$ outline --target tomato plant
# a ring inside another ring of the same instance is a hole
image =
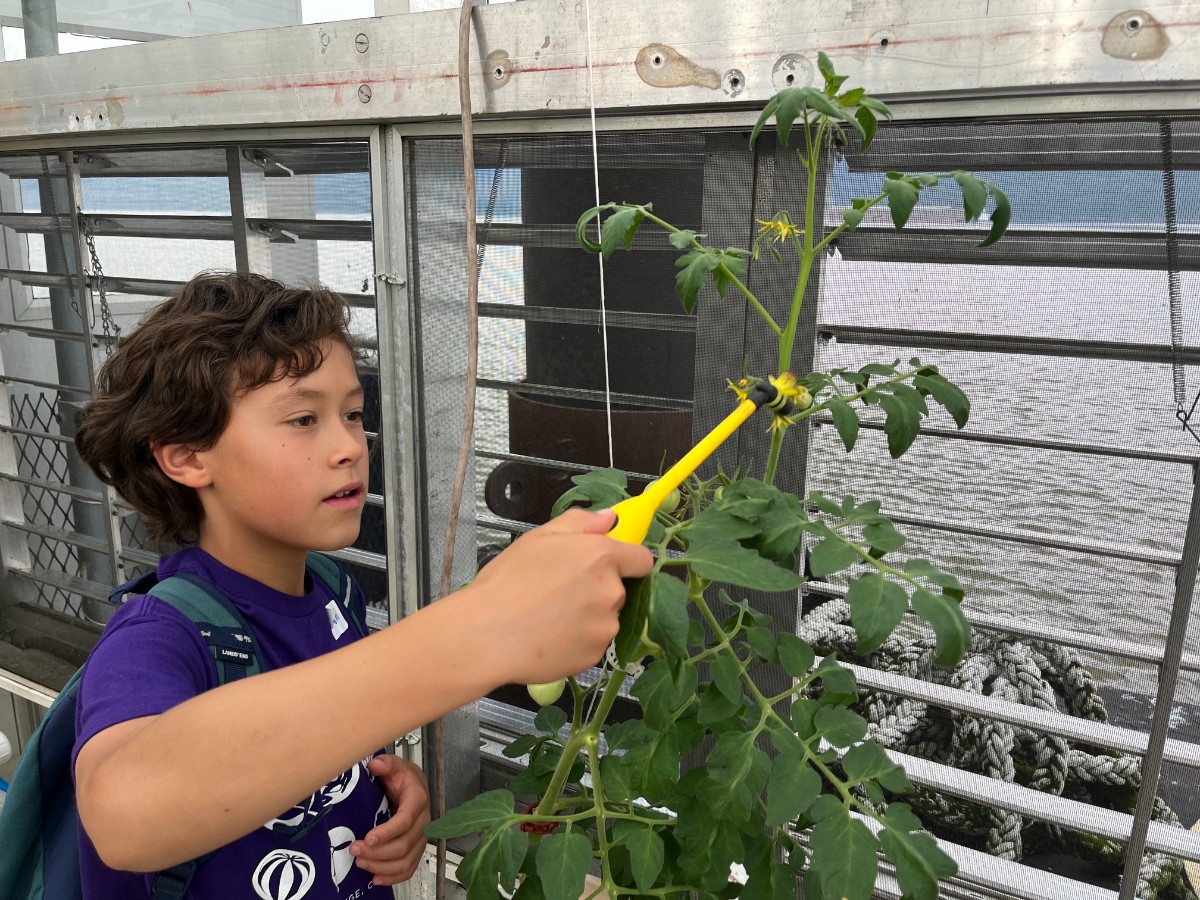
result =
[[[782,211],[762,225],[753,249],[710,247],[701,235],[658,218],[650,204],[608,203],[583,213],[576,229],[582,247],[607,256],[630,244],[642,225],[655,225],[680,252],[676,289],[684,309],[691,313],[708,278],[721,296],[741,294],[778,346],[777,371],[728,381],[739,400],[762,378],[789,402],[772,407],[771,446],[762,477],[693,478],[680,501],[662,503],[646,542],[657,552],[652,574],[630,584],[610,662],[593,682],[568,678],[574,712],[547,705],[535,718],[536,733],[519,737],[505,753],[530,762],[506,789],[487,792],[445,815],[426,830],[434,838],[481,832],[480,841],[458,868],[471,900],[497,897],[499,889],[529,900],[577,900],[594,865],[600,873],[597,894],[762,899],[794,898],[799,877],[807,900],[865,900],[873,894],[879,851],[890,859],[905,897],[929,900],[956,867],[901,798],[913,788],[901,767],[867,736],[867,722],[851,708],[859,693],[854,674],[832,654],[822,656],[793,633],[779,633],[740,591],[798,593],[805,550],[811,577],[851,572],[846,596],[861,653],[880,647],[910,610],[936,635],[935,663],[953,666],[967,651],[971,634],[959,607],[964,591],[956,578],[929,560],[910,558],[901,565],[888,558],[906,542],[875,500],[790,495],[772,484],[788,431],[813,415],[829,416],[848,452],[855,447],[863,409],[882,417],[891,456],[903,455],[938,406],[961,428],[969,417],[970,401],[938,368],[915,359],[795,375],[791,372],[802,299],[817,256],[876,205],[887,204],[894,227],[903,228],[924,190],[946,179],[960,188],[966,220],[976,220],[991,206],[986,246],[1004,234],[1011,212],[1000,188],[964,171],[910,175],[887,172],[876,196],[855,199],[828,231],[815,220],[816,175],[832,143],[845,148],[849,131],[864,151],[891,110],[860,88],[847,89],[825,54],[818,55],[824,87],[790,87],[771,98],[751,134],[752,145],[773,117],[781,144],[794,140],[809,183],[801,219]],[[776,321],[742,279],[765,243],[776,257],[781,246],[798,254],[799,274],[786,321]],[[577,476],[557,509],[581,500],[601,509],[627,496],[624,474],[611,468]],[[642,716],[613,724],[607,720],[620,691],[629,682]],[[787,688],[766,690],[753,675],[764,668],[782,671]],[[746,883],[730,883],[731,865],[744,866]],[[517,795],[537,798],[533,805],[518,804]]]

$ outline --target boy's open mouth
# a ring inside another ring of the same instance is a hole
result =
[[[354,485],[342,489],[326,497],[326,501],[335,501],[351,499],[357,497],[362,493],[363,489],[361,485]]]

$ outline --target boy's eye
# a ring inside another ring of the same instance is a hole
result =
[[[361,422],[363,417],[363,410],[355,410],[345,414],[345,419],[350,422]]]
[[[304,415],[290,420],[289,424],[301,428],[309,427],[316,422],[315,416],[309,415]]]

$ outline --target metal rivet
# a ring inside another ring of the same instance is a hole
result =
[[[358,97],[362,103],[366,103],[370,102],[372,98],[372,87],[368,84],[362,84],[358,89]]]
[[[369,49],[369,41],[368,36],[364,33],[359,33],[355,39],[355,47],[358,52],[363,53]]]
[[[722,75],[722,85],[724,93],[731,97],[736,97],[742,92],[745,86],[746,79],[744,73],[738,69],[729,69]]]

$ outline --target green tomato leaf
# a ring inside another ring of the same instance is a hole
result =
[[[776,862],[774,856],[774,844],[770,842],[760,842],[747,851],[744,863],[748,877],[746,883],[740,887],[737,896],[739,900],[796,900],[797,892],[796,874],[789,866]]]
[[[892,219],[896,230],[902,230],[909,218],[919,198],[919,189],[905,178],[889,178],[884,179],[883,191],[887,196]]]
[[[870,897],[874,889],[878,863],[876,855],[878,843],[867,827],[861,822],[852,818],[844,808],[838,813],[830,816],[814,825],[810,838],[811,865],[804,879],[804,895],[815,899],[842,900],[847,897],[862,900]]]
[[[694,309],[700,290],[703,286],[706,274],[714,269],[719,261],[717,254],[709,248],[691,250],[676,261],[676,266],[682,269],[676,276],[676,292],[686,312],[690,314]]]
[[[996,185],[990,182],[985,182],[988,192],[994,201],[995,205],[991,216],[992,226],[987,237],[979,246],[989,246],[997,241],[1006,231],[1011,219],[1011,206],[1007,195]]]
[[[576,485],[564,493],[556,502],[552,510],[552,516],[559,515],[575,502],[580,501],[589,503],[591,509],[603,509],[608,508],[629,496],[626,490],[627,483],[625,473],[612,467],[572,476],[571,480]]]
[[[804,741],[809,741],[818,734],[814,718],[821,707],[817,701],[807,698],[803,698],[794,702],[790,711],[790,720],[798,738]]]
[[[727,696],[713,684],[708,684],[701,693],[699,706],[696,717],[701,724],[710,725],[724,721],[737,712],[741,705],[741,698],[734,699]]]
[[[847,227],[847,231],[852,231],[858,227],[865,215],[865,210],[850,208],[841,211],[842,217]]]
[[[747,631],[745,636],[747,643],[757,658],[772,663],[779,662],[776,637],[768,627],[754,626]]]
[[[485,833],[481,840],[462,861],[458,868],[458,877],[467,888],[467,900],[495,900],[500,896],[499,888],[510,894],[528,847],[529,834],[507,825]]]
[[[950,173],[960,189],[963,197],[964,217],[967,222],[975,221],[984,211],[987,200],[987,191],[984,182],[971,173],[960,170],[956,170]]]
[[[813,672],[813,677],[822,679],[823,689],[818,701],[821,706],[844,705],[857,698],[857,683],[852,671],[842,666],[838,661],[836,654],[829,654],[823,658],[820,664]]]
[[[964,428],[967,423],[970,411],[970,402],[966,395],[955,385],[939,374],[919,375],[914,378],[914,385],[919,389],[927,391],[951,416],[959,429]]]
[[[743,698],[742,692],[741,669],[735,661],[727,656],[722,655],[714,658],[710,664],[710,674],[714,685],[726,698],[737,701],[740,705]]]
[[[626,601],[619,614],[620,629],[613,646],[619,663],[623,665],[638,660],[641,654],[643,629],[647,628],[657,579],[665,577],[658,572],[646,577],[626,582]]]
[[[567,724],[567,713],[558,706],[551,705],[540,708],[534,719],[534,727],[546,734],[557,734],[562,727]]]
[[[586,210],[578,219],[576,225],[576,235],[578,243],[587,251],[595,253],[601,251],[601,245],[595,241],[591,240],[587,233],[588,225],[594,220],[598,219],[602,213],[613,209],[617,206],[612,202]]]
[[[833,399],[828,401],[826,406],[832,417],[834,425],[847,451],[851,451],[855,445],[859,431],[859,418],[850,405],[839,399]]]
[[[871,780],[878,781],[884,788],[895,793],[906,793],[912,791],[912,786],[902,768],[890,760],[881,746],[873,741],[867,741],[849,749],[842,759],[843,769],[850,783],[857,784]]]
[[[773,760],[767,787],[766,825],[776,826],[789,822],[807,810],[821,792],[821,777],[803,759],[792,756],[780,755]]]
[[[695,540],[688,549],[684,557],[691,565],[693,572],[702,578],[765,591],[780,591],[795,590],[804,583],[804,579],[791,570],[783,568],[736,542],[705,534]]]
[[[896,529],[890,520],[885,520],[863,526],[863,536],[870,546],[883,552],[892,552],[901,548],[906,544],[906,537]]]
[[[685,229],[681,229],[678,231],[670,233],[668,239],[671,245],[680,250],[686,250],[691,247],[693,242],[701,237],[707,237],[707,235],[701,235],[691,230]]]
[[[817,578],[821,578],[847,568],[860,560],[861,556],[856,548],[835,535],[830,535],[815,546],[812,551],[809,562],[809,567],[812,575]]]
[[[494,826],[497,822],[510,820],[514,815],[515,801],[513,794],[506,790],[493,790],[477,796],[448,812],[436,820],[425,826],[424,833],[429,837],[435,839],[447,839],[485,830]]]
[[[640,208],[632,207],[621,208],[602,223],[600,244],[602,256],[606,261],[623,243],[626,249],[630,248],[634,237],[644,218],[644,213]]]
[[[629,853],[631,867],[638,890],[644,893],[649,892],[663,867],[665,856],[664,845],[661,836],[652,828],[633,828],[625,835],[625,845]]]
[[[847,709],[832,707],[820,707],[814,718],[814,725],[817,730],[831,745],[841,748],[848,747],[862,740],[867,732],[867,722],[859,715]]]
[[[888,106],[875,98],[868,95],[865,95],[859,98],[859,106],[865,107],[873,112],[877,115],[890,120],[893,116],[892,112]]]
[[[878,124],[876,115],[866,106],[860,106],[855,113],[855,117],[862,129],[863,137],[860,143],[859,153],[865,153],[871,144],[877,132]]]
[[[556,832],[544,838],[538,847],[536,862],[537,870],[547,900],[579,900],[584,888],[585,877],[590,869],[592,857],[592,843],[585,835],[575,831]]]
[[[680,813],[675,829],[675,836],[681,850],[678,862],[680,870],[688,874],[690,883],[714,894],[729,887],[728,877],[731,864],[742,857],[744,846],[738,826],[729,820],[713,818],[701,802]]]
[[[796,635],[789,632],[783,632],[776,637],[778,660],[789,676],[798,679],[804,678],[812,667],[815,659],[815,655],[812,647]]]
[[[931,835],[921,832],[913,833],[893,828],[888,828],[880,832],[879,840],[886,855],[895,865],[897,879],[905,896],[917,900],[936,900],[939,894],[938,879],[956,874],[958,870],[955,862],[939,848]]]
[[[852,624],[857,635],[857,649],[860,654],[869,653],[882,645],[902,619],[908,607],[908,596],[902,587],[886,579],[881,573],[875,572],[852,579],[849,583],[845,599],[852,612]]]
[[[676,678],[669,664],[662,660],[656,660],[637,679],[631,689],[631,693],[641,704],[646,725],[657,731],[661,731],[670,726],[671,718],[683,700],[682,693],[683,684]]]
[[[907,573],[915,577],[922,577],[941,587],[946,595],[957,601],[961,601],[965,595],[964,590],[954,575],[942,571],[927,560],[916,558],[912,558],[905,563],[904,568]]]
[[[911,603],[915,613],[929,623],[935,632],[937,646],[933,662],[946,667],[955,665],[964,657],[970,645],[970,628],[958,604],[944,594],[937,595],[919,587],[913,594]]]
[[[690,620],[687,613],[688,597],[686,585],[677,578],[660,572],[653,579],[653,586],[650,598],[648,631],[650,639],[660,645],[670,659],[678,659],[687,656],[687,640]]]
[[[742,823],[748,822],[752,811],[766,785],[771,767],[769,756],[755,746],[755,734],[727,731],[719,736],[706,761],[708,776],[698,787],[699,794],[706,802],[712,816]]]
[[[879,403],[886,413],[885,430],[888,441],[889,452],[892,458],[898,458],[911,447],[920,431],[920,414],[915,408],[899,396],[891,394],[884,394],[879,397]]]

